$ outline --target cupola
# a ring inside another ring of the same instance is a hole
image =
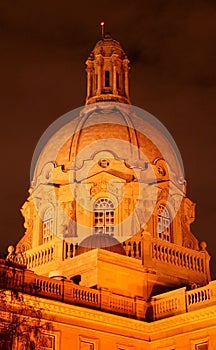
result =
[[[119,42],[113,39],[108,32],[100,41],[98,41],[86,62],[87,68],[86,67],[87,77],[87,91],[86,104],[96,103],[94,102],[113,101],[130,104],[128,74],[129,70],[129,61]]]

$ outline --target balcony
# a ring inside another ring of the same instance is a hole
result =
[[[77,285],[73,282],[68,280],[59,280],[37,275],[33,271],[27,270],[24,266],[20,266],[4,260],[0,260],[0,289],[9,290],[20,292],[39,297],[51,299],[70,304],[99,310],[110,313],[145,321],[153,321],[192,311],[204,307],[212,305],[216,302],[216,281],[212,281],[208,285],[187,291],[185,287],[171,291],[152,297],[150,301],[146,302],[143,298],[135,297],[134,298],[116,294],[109,290],[103,289],[99,290]]]

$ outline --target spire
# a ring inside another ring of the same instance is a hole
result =
[[[104,21],[101,21],[100,26],[101,24],[101,31],[102,39],[104,39],[104,25],[105,25]]]
[[[86,62],[87,82],[87,91],[86,104],[105,101],[113,101],[130,104],[129,91],[129,83],[128,79],[129,67],[129,61],[119,42],[113,39],[109,33],[104,35],[104,22],[101,22],[102,39],[98,41]]]

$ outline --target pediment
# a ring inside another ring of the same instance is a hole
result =
[[[89,176],[81,181],[82,182],[92,182],[96,183],[105,182],[112,182],[112,181],[124,183],[128,181],[129,181],[129,177],[127,177],[127,174],[123,174],[113,173],[115,174],[105,171],[101,171],[101,172]]]

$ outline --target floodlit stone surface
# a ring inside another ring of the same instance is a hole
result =
[[[22,306],[24,302],[27,309],[42,310],[42,322],[51,321],[52,327],[44,333],[46,341],[42,349],[103,350],[107,349],[128,350],[181,350],[186,349],[203,350],[216,348],[216,288],[215,281],[210,282],[209,257],[205,241],[200,243],[189,228],[195,219],[195,205],[187,196],[182,161],[174,141],[166,129],[153,116],[130,104],[128,77],[129,61],[119,43],[107,34],[95,46],[87,61],[87,89],[86,106],[70,112],[51,125],[39,141],[33,157],[31,171],[31,186],[28,197],[21,210],[25,220],[25,233],[15,248],[9,247],[7,261],[0,261],[0,291],[6,291],[6,298],[0,298],[0,335],[6,319],[9,324],[14,311],[20,310],[20,318],[31,322],[33,315],[28,316]],[[15,333],[13,340],[13,349],[28,348]],[[35,350],[38,343],[33,336]]]

